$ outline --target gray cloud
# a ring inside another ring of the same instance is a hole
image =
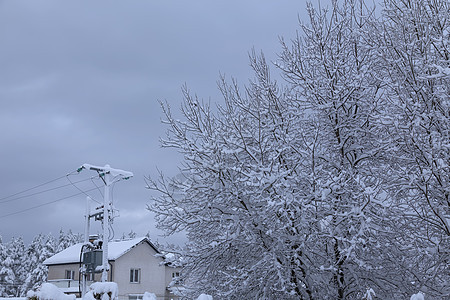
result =
[[[248,52],[253,46],[264,51],[269,59],[275,59],[279,49],[278,36],[294,37],[297,26],[297,14],[304,15],[305,4],[300,1],[112,1],[6,1],[0,2],[0,66],[0,144],[0,156],[2,168],[0,179],[0,199],[20,191],[66,174],[84,163],[99,165],[109,164],[113,167],[133,171],[136,175],[132,180],[115,184],[114,195],[122,216],[116,220],[115,229],[117,236],[132,229],[142,235],[149,231],[156,236],[153,217],[144,209],[152,193],[145,189],[144,175],[156,176],[156,167],[174,176],[181,157],[169,149],[160,149],[158,138],[166,132],[159,120],[163,117],[157,100],[168,100],[176,112],[181,102],[181,85],[185,83],[200,96],[220,102],[220,95],[215,85],[220,72],[234,76],[244,85],[252,75],[248,62]],[[81,195],[16,215],[0,218],[0,235],[7,241],[13,236],[22,236],[28,241],[38,233],[58,232],[60,228],[83,233],[85,197]],[[0,215],[5,215],[77,193],[76,188],[69,187],[51,192],[0,204]],[[57,184],[61,185],[69,183],[63,178]],[[87,182],[86,188],[93,188],[92,182]]]

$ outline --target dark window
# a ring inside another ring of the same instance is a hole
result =
[[[140,269],[130,269],[130,282],[133,283],[139,283],[140,281]]]
[[[183,282],[184,281],[180,278],[181,274],[180,272],[173,272],[172,274],[173,282],[176,284],[182,284]]]
[[[65,279],[69,279],[73,280],[75,276],[75,271],[71,270],[65,270]]]

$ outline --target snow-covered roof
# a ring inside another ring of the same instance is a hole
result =
[[[129,251],[135,246],[143,242],[147,242],[158,254],[159,252],[155,246],[145,237],[135,238],[135,239],[120,241],[112,241],[108,243],[108,260],[115,260],[117,259]],[[72,246],[58,253],[47,259],[43,263],[46,265],[50,265],[72,263],[76,263],[80,262],[80,257],[81,249],[84,243],[80,243]]]

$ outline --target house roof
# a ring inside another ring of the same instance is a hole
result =
[[[108,243],[108,260],[115,260],[123,255],[128,252],[137,245],[144,242],[148,243],[158,254],[159,252],[155,246],[151,243],[149,239],[145,237],[135,238],[135,239],[120,241],[112,241]],[[58,253],[47,259],[43,263],[46,265],[51,265],[73,263],[79,263],[81,250],[83,243],[78,243]]]

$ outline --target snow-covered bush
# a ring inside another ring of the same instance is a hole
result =
[[[48,283],[44,283],[37,291],[31,291],[27,292],[27,299],[32,300],[74,300],[76,299],[75,295],[67,295],[62,292],[59,288],[52,284]]]
[[[411,296],[410,300],[424,300],[424,294],[421,292],[418,293]]]
[[[82,298],[85,300],[107,300],[118,299],[118,287],[117,283],[113,282],[97,282],[90,285],[90,289],[88,293]]]
[[[213,300],[213,297],[210,295],[205,294],[201,294],[196,300]]]
[[[157,300],[156,295],[153,293],[145,292],[143,298],[143,300]]]

